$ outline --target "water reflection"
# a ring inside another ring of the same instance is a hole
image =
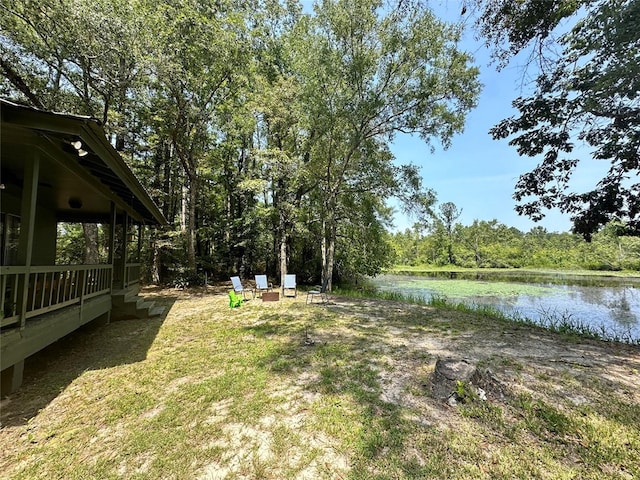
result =
[[[484,274],[472,273],[470,277],[465,272],[438,272],[433,277],[400,275],[384,275],[371,280],[379,289],[397,291],[428,299],[434,296],[447,296],[450,301],[465,303],[469,305],[487,305],[498,309],[509,315],[525,317],[543,324],[565,320],[573,324],[586,325],[607,337],[635,341],[640,340],[640,281],[636,279],[609,277],[563,276],[559,274],[548,276],[538,274],[525,276],[514,273]],[[438,286],[443,284],[442,279],[461,280],[461,276],[472,283],[481,284],[496,281],[504,286],[505,282],[513,286],[511,294],[458,295],[446,294],[438,290]],[[535,294],[518,292],[518,285],[545,287]],[[564,283],[559,282],[563,278],[571,280]],[[431,281],[436,279],[440,282]]]
[[[609,286],[631,286],[640,288],[640,278],[634,277],[623,277],[600,275],[567,274],[556,272],[539,272],[508,270],[503,272],[494,270],[485,272],[475,271],[436,271],[414,272],[397,272],[396,276],[414,278],[418,277],[459,280],[472,280],[492,282],[512,282],[547,285],[570,285],[602,287]]]
[[[632,327],[639,322],[640,308],[640,294],[637,288],[625,286],[618,289],[590,289],[594,291],[585,291],[581,292],[583,302],[599,305],[602,305],[609,310],[609,314],[613,320],[622,326],[628,328]],[[635,309],[631,308],[635,305]]]

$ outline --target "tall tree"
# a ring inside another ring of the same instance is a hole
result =
[[[149,48],[149,38],[145,12],[139,4],[112,0],[42,0],[5,0],[1,7],[0,24],[3,40],[0,44],[0,70],[3,74],[5,90],[23,97],[37,107],[88,115],[100,119],[108,132],[116,138],[115,146],[121,151],[124,147],[127,110],[133,97],[132,91],[145,76],[143,52]]]
[[[297,88],[291,78],[280,77],[261,97],[262,103],[259,109],[261,121],[260,125],[264,128],[265,144],[257,153],[262,169],[263,177],[269,187],[265,195],[265,202],[272,210],[276,248],[279,259],[278,269],[282,281],[287,273],[291,237],[295,225],[302,196],[308,192],[309,187],[304,174],[304,166],[301,149],[302,136],[299,130],[300,112]]]
[[[264,203],[272,223],[273,257],[279,260],[273,269],[279,272],[282,286],[287,271],[302,198],[310,189],[308,180],[304,174],[304,160],[303,147],[305,136],[301,124],[303,105],[301,101],[299,83],[291,69],[288,48],[292,31],[301,14],[301,6],[296,2],[279,3],[271,0],[262,14],[256,16],[257,69],[258,73],[255,78],[255,99],[253,109],[257,122],[256,137],[260,176],[265,182]]]
[[[469,66],[470,57],[457,48],[460,32],[457,28],[438,21],[430,11],[416,4],[397,3],[397,8],[386,8],[380,0],[324,0],[314,5],[316,16],[303,20],[296,46],[295,66],[304,83],[303,97],[308,107],[308,130],[311,140],[309,169],[318,181],[319,207],[322,229],[320,238],[323,255],[323,280],[327,279],[330,288],[335,258],[335,250],[340,218],[341,204],[355,185],[381,195],[397,192],[406,187],[418,185],[416,176],[409,183],[399,180],[402,175],[411,176],[411,170],[392,168],[392,158],[385,145],[398,133],[415,133],[426,141],[439,137],[446,146],[455,132],[462,130],[466,111],[474,106],[479,89],[476,69]],[[424,203],[428,205],[434,197],[423,192]],[[364,176],[368,181],[359,181]]]
[[[155,13],[155,28],[158,33],[157,48],[154,54],[155,87],[157,96],[163,100],[162,106],[165,129],[171,140],[175,154],[183,168],[186,179],[184,202],[185,208],[185,236],[188,268],[194,272],[196,268],[197,215],[201,172],[208,153],[217,140],[216,120],[225,108],[225,104],[245,78],[238,73],[247,52],[247,42],[242,39],[245,32],[244,12],[235,10],[232,2],[193,2],[185,0],[172,3],[162,4]]]
[[[442,223],[446,235],[447,255],[448,263],[452,265],[455,264],[455,260],[453,250],[453,238],[456,222],[462,213],[453,202],[445,202],[439,206],[438,220]]]

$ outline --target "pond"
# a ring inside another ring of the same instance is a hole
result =
[[[634,342],[640,341],[640,278],[632,278],[551,274],[524,274],[517,272],[494,273],[434,272],[429,274],[411,275],[384,275],[371,279],[373,285],[381,291],[392,291],[428,300],[434,297],[444,297],[451,303],[463,303],[470,306],[491,306],[511,317],[527,318],[543,325],[569,324],[573,326],[584,326],[606,338]]]

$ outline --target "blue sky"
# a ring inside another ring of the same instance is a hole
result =
[[[541,226],[552,232],[570,231],[571,226],[570,216],[556,211],[549,211],[543,220],[537,223],[515,213],[514,187],[520,175],[533,169],[538,162],[535,158],[519,157],[514,147],[508,146],[508,140],[494,141],[489,134],[489,129],[503,119],[518,113],[511,105],[514,99],[532,91],[532,85],[523,78],[523,60],[517,56],[507,67],[498,72],[494,65],[490,65],[489,50],[475,39],[472,30],[468,28],[461,43],[461,48],[472,55],[480,71],[480,81],[483,85],[477,108],[468,114],[464,132],[455,136],[449,149],[445,150],[435,141],[435,152],[417,137],[398,135],[390,147],[398,164],[411,163],[420,167],[424,185],[436,192],[438,203],[452,202],[463,211],[458,221],[467,226],[475,220],[496,220],[525,232],[536,226]],[[574,176],[572,186],[579,189],[592,187],[606,170],[607,165],[588,165],[580,167]],[[460,21],[461,2],[457,0],[432,0],[429,4],[439,18],[453,22]],[[396,207],[394,230],[403,231],[412,226],[416,220],[404,216],[392,199],[390,205]],[[302,0],[305,12],[311,12],[312,0]],[[578,147],[573,151],[586,156],[587,151]],[[528,70],[529,78],[536,73]]]
[[[570,216],[555,210],[547,211],[544,219],[537,223],[515,212],[514,188],[519,176],[532,170],[537,164],[540,158],[520,157],[514,147],[508,146],[508,140],[494,141],[489,134],[489,129],[502,120],[518,113],[512,106],[512,101],[519,96],[526,96],[534,90],[531,80],[537,72],[530,68],[527,72],[528,77],[524,78],[523,67],[528,53],[524,52],[512,60],[508,66],[498,72],[494,65],[490,65],[490,51],[474,38],[474,32],[468,28],[461,42],[461,48],[472,55],[480,71],[480,80],[483,86],[477,108],[468,114],[464,132],[454,137],[451,147],[446,151],[437,146],[434,153],[418,137],[398,136],[391,147],[398,163],[412,163],[421,167],[424,185],[435,190],[439,204],[452,201],[463,212],[458,221],[467,226],[475,220],[496,220],[525,232],[536,226],[542,226],[550,232],[570,231],[571,225]],[[577,191],[591,190],[606,173],[609,166],[606,162],[589,161],[590,149],[576,144],[573,154],[581,160],[573,175],[570,187]],[[461,2],[457,0],[431,0],[430,5],[438,17],[451,22],[460,21]],[[415,220],[406,217],[396,207],[395,230],[402,231],[412,226]],[[559,31],[566,31],[571,23],[560,24]],[[469,23],[473,20],[466,18]]]
[[[458,221],[467,226],[475,220],[496,220],[526,232],[538,225],[550,231],[568,231],[571,226],[570,217],[551,210],[543,220],[537,223],[515,213],[514,187],[520,175],[533,169],[537,163],[536,159],[518,156],[516,150],[508,145],[508,140],[494,141],[489,134],[489,129],[501,120],[518,113],[511,105],[512,100],[531,91],[531,86],[523,77],[522,63],[518,57],[509,65],[499,72],[490,63],[489,50],[474,38],[472,30],[467,30],[460,47],[472,55],[480,71],[480,80],[483,86],[477,108],[468,114],[464,132],[455,136],[449,149],[444,151],[438,144],[434,153],[419,138],[403,135],[396,138],[391,148],[398,163],[412,163],[421,167],[424,185],[436,191],[438,203],[452,202],[463,212]],[[443,2],[432,4],[437,14],[446,19],[460,20],[459,1]],[[395,229],[401,231],[412,226],[415,220],[407,218],[396,208]]]
[[[480,69],[480,80],[483,85],[477,108],[468,114],[464,132],[455,136],[449,149],[445,150],[437,144],[434,153],[420,138],[403,135],[397,137],[391,147],[398,163],[412,163],[421,167],[424,185],[436,191],[439,203],[452,202],[463,211],[459,221],[468,226],[474,219],[483,220],[496,219],[505,224],[527,231],[535,225],[540,225],[551,231],[567,231],[570,227],[569,218],[556,212],[549,212],[545,219],[537,224],[515,212],[515,202],[512,197],[515,184],[519,176],[535,167],[536,161],[528,157],[519,157],[515,149],[509,146],[507,140],[494,141],[489,134],[489,129],[501,120],[517,113],[511,106],[512,100],[527,92],[527,86],[523,84],[520,68],[509,66],[499,72],[489,64],[488,52],[472,40],[466,40],[464,48],[473,54]],[[396,215],[396,228],[402,230],[412,225],[414,220],[405,218],[399,211]]]

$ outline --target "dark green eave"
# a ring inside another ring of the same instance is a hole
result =
[[[39,193],[39,202],[46,202],[47,206],[55,209],[59,221],[91,221],[100,222],[108,220],[112,201],[118,211],[124,211],[136,221],[147,224],[167,225],[167,221],[153,200],[109,141],[99,121],[89,117],[49,112],[0,99],[0,145],[2,181],[6,189],[21,188],[25,161],[32,155],[39,155],[40,160]],[[71,143],[79,140],[87,154],[81,157]],[[80,207],[70,199],[80,200]]]

